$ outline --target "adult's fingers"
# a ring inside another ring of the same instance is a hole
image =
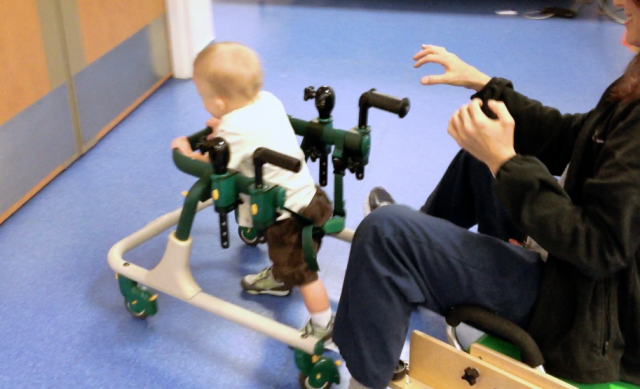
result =
[[[461,116],[461,109],[458,109],[452,116],[452,123],[459,139],[465,138],[464,134],[464,130],[463,123]]]
[[[446,74],[438,75],[432,75],[426,76],[421,79],[421,84],[424,85],[448,84],[452,83],[453,79],[451,75],[444,73]]]
[[[471,118],[469,111],[469,105],[465,105],[459,109],[459,114],[460,120],[461,130],[465,132],[465,134],[469,135],[474,132],[475,124]]]
[[[474,98],[468,106],[468,110],[471,120],[477,123],[481,122],[482,120],[486,120],[486,115],[482,112],[481,108],[483,104],[481,100],[477,98]]]
[[[449,120],[448,128],[447,129],[447,133],[459,143],[458,140],[458,133],[455,127],[453,120],[453,115]]]
[[[417,60],[427,55],[432,54],[443,54],[447,52],[445,48],[443,47],[436,46],[432,45],[422,45],[422,50],[415,55],[414,54],[413,60]]]
[[[506,122],[513,122],[514,120],[507,108],[505,104],[501,101],[489,100],[488,102],[488,106],[497,116],[499,121]]]
[[[414,64],[414,68],[418,68],[428,63],[436,63],[446,67],[450,64],[447,57],[439,54],[430,54],[425,56],[420,59]]]

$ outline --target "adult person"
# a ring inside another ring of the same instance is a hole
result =
[[[581,383],[597,383],[623,380],[640,386],[640,56],[632,60],[623,76],[607,88],[597,106],[588,113],[564,115],[516,92],[509,81],[487,76],[440,47],[426,46],[414,57],[417,67],[434,62],[446,68],[443,75],[423,77],[422,83],[461,86],[477,91],[471,102],[458,110],[450,119],[448,132],[462,148],[420,212],[394,204],[392,198],[379,187],[369,195],[374,211],[359,225],[354,238],[333,335],[352,376],[350,388],[386,388],[405,342],[410,314],[419,305],[441,314],[461,304],[477,304],[525,328],[538,344],[546,360],[547,373]],[[627,13],[627,42],[640,47],[640,0],[615,0]],[[479,234],[467,231],[477,223]]]

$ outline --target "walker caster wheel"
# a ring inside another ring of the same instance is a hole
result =
[[[256,246],[260,243],[257,234],[257,230],[249,228],[241,227],[238,228],[238,233],[242,241],[246,244],[250,246]]]
[[[143,311],[137,312],[132,308],[132,304],[125,298],[124,300],[125,306],[128,312],[135,318],[140,320],[144,320],[149,316],[146,310],[146,309],[141,310]]]
[[[400,359],[398,364],[394,370],[394,374],[392,380],[393,381],[397,381],[405,377],[409,372],[409,363],[402,360],[401,361]]]
[[[117,274],[116,277],[118,280],[121,292],[124,298],[125,307],[133,317],[142,320],[157,313],[157,294],[153,294],[148,288],[142,285],[121,275]]]
[[[310,382],[310,378],[303,373],[301,371],[299,375],[299,379],[300,387],[303,389],[327,389],[332,387],[332,383],[331,382],[327,382],[322,385],[317,387],[312,385]]]
[[[340,385],[340,375],[338,369],[342,362],[318,355],[310,355],[300,350],[296,349],[294,354],[296,365],[300,371],[299,380],[300,387],[303,389],[329,389],[334,383]],[[321,353],[323,346],[321,341],[316,346]]]

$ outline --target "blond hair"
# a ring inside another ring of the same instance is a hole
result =
[[[256,53],[248,47],[232,42],[223,42],[221,43],[214,43],[208,46],[200,52],[194,62],[194,77],[199,79],[206,83],[217,96],[233,100],[253,100],[262,88],[263,80],[263,73],[260,61]]]

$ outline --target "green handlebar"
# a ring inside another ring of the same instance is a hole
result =
[[[173,160],[177,168],[181,171],[190,175],[200,178],[213,174],[213,169],[211,165],[201,161],[193,159],[187,156],[186,156],[176,149],[173,149]],[[187,137],[192,150],[196,150],[198,144],[201,140],[212,132],[211,128],[208,127]]]
[[[357,132],[334,129],[327,125],[321,123],[311,122],[290,117],[290,121],[295,132],[298,135],[315,139],[327,144],[334,145],[342,145],[343,150],[352,155],[358,155],[362,157],[368,157],[369,141],[366,135]],[[201,178],[213,174],[213,170],[211,165],[204,162],[187,157],[176,149],[173,149],[173,160],[177,168],[183,172],[196,177]],[[201,138],[211,133],[211,129],[208,128],[187,137],[192,147],[194,149]]]
[[[340,143],[343,138],[344,140],[344,151],[358,155],[362,154],[362,145],[363,135],[357,132],[347,131],[331,128],[325,124],[307,121],[299,119],[293,117],[289,117],[292,126],[296,134],[300,136],[313,138],[328,144],[335,145]]]
[[[213,169],[211,165],[201,161],[190,158],[186,156],[176,149],[173,149],[173,160],[177,168],[181,171],[188,174],[196,177],[201,178],[209,176],[213,174]]]

